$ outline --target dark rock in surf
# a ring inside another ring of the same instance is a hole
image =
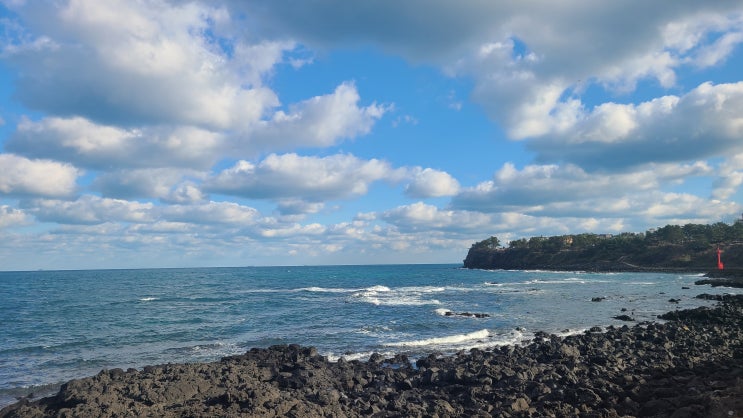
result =
[[[475,318],[486,318],[490,317],[490,315],[485,313],[479,313],[461,312],[461,313],[450,311],[446,311],[443,316],[457,316]]]

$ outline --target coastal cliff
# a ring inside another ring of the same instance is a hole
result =
[[[481,269],[534,269],[557,270],[612,271],[663,271],[708,272],[717,269],[718,248],[726,270],[737,271],[743,269],[743,223],[739,222],[731,226],[725,224],[676,226],[672,225],[638,234],[628,233],[617,235],[582,234],[545,237],[534,237],[510,242],[507,247],[502,247],[497,237],[492,237],[472,245],[464,261],[464,268]]]

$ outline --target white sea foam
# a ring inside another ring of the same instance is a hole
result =
[[[416,286],[414,287],[401,287],[396,289],[397,291],[404,292],[409,292],[430,293],[435,293],[447,291],[447,287],[424,286]]]
[[[312,287],[308,287],[304,288],[295,289],[298,291],[310,292],[323,293],[347,293],[356,292],[362,289],[335,288]]]
[[[584,280],[575,280],[571,279],[557,280],[545,280],[536,279],[532,280],[529,280],[518,284],[530,285],[537,284],[547,285],[562,284],[584,284],[587,282]]]
[[[427,286],[421,287],[407,287],[392,289],[386,286],[377,285],[369,287],[357,292],[353,293],[352,297],[366,303],[369,303],[378,306],[412,306],[435,305],[440,304],[440,301],[433,299],[425,299],[421,296],[438,291],[442,291],[446,288],[435,288]]]
[[[223,342],[219,341],[213,343],[199,344],[187,346],[175,347],[165,350],[166,353],[174,353],[177,355],[183,355],[188,357],[188,358],[200,360],[211,360],[226,356],[240,354],[245,351],[242,348],[231,342]]]
[[[385,345],[395,347],[413,347],[434,346],[445,345],[443,346],[458,345],[469,341],[487,339],[491,335],[489,330],[484,329],[466,334],[460,334],[442,337],[437,337],[419,340],[395,342],[385,344]]]
[[[380,336],[387,335],[391,330],[390,326],[380,325],[376,325],[370,326],[368,325],[363,327],[356,331],[356,333],[364,335],[375,336]]]
[[[391,351],[377,352],[368,351],[366,352],[352,353],[348,353],[339,355],[334,353],[330,353],[326,354],[327,359],[331,362],[337,362],[341,357],[346,361],[360,360],[364,361],[368,360],[373,354],[377,353],[381,355],[385,358],[390,358],[394,357],[396,353]]]
[[[145,298],[141,298],[138,300],[144,302],[151,301],[159,300],[159,298],[153,297],[143,297]]]
[[[581,328],[577,329],[569,329],[559,332],[555,332],[554,335],[555,335],[562,338],[562,337],[566,337],[576,335],[580,335],[584,333],[589,329],[587,328]]]
[[[444,316],[448,315],[446,314],[453,311],[443,308],[439,308],[434,311],[439,315]]]

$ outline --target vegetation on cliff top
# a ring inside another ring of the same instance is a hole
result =
[[[472,245],[464,262],[465,268],[492,269],[532,269],[622,271],[643,270],[680,270],[705,272],[717,268],[717,248],[722,251],[725,268],[743,269],[743,220],[730,225],[721,222],[710,225],[696,224],[670,225],[640,233],[622,233],[618,235],[583,233],[585,234],[523,238],[509,242],[506,248],[501,245],[500,240],[494,236]]]

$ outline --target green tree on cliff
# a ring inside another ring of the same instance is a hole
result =
[[[473,248],[494,250],[499,247],[500,247],[500,243],[499,239],[495,236],[491,236],[491,237],[485,240],[476,243],[472,246]]]

